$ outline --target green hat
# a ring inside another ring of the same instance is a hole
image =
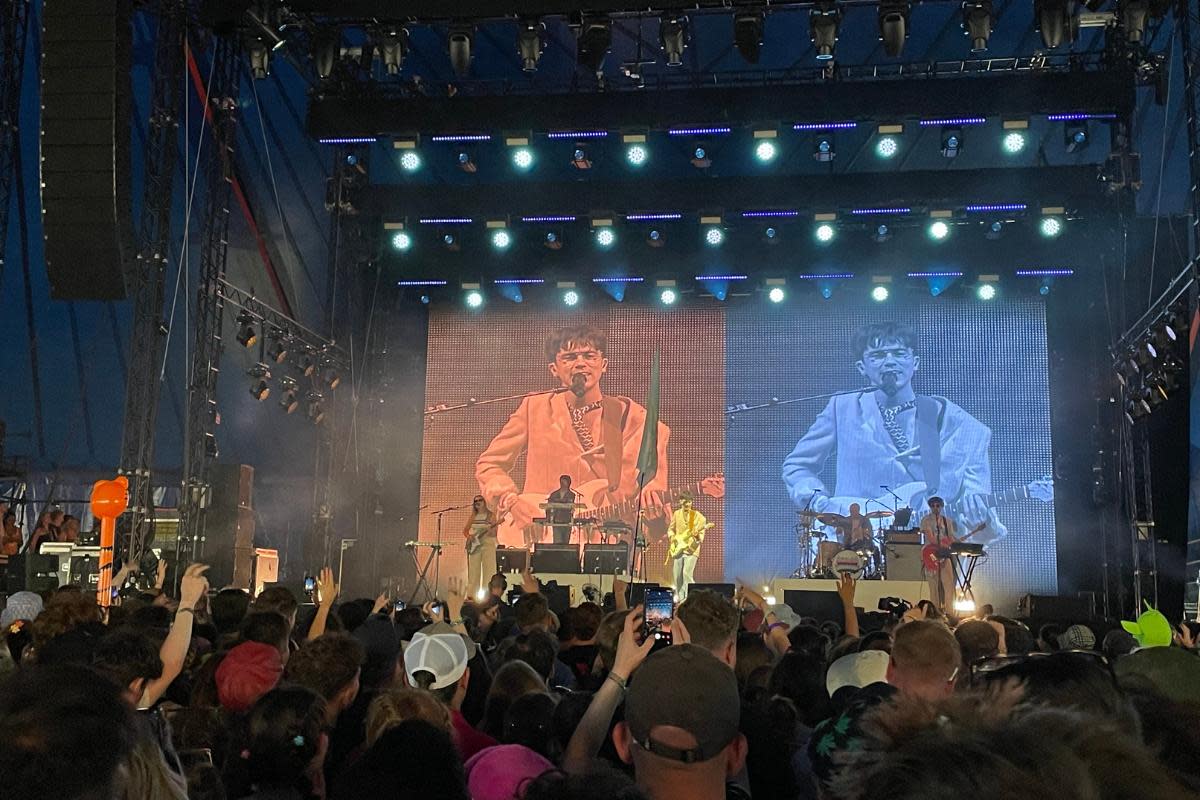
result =
[[[1136,638],[1140,647],[1167,647],[1172,643],[1173,633],[1171,625],[1162,613],[1154,609],[1146,602],[1146,611],[1139,616],[1136,622],[1125,621],[1121,622],[1122,627]]]

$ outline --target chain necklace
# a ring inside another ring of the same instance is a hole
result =
[[[911,444],[903,428],[897,421],[897,416],[904,411],[915,408],[916,400],[911,400],[899,405],[880,408],[883,424],[897,449],[901,452],[906,452],[911,448]]]
[[[589,450],[593,449],[594,443],[591,432],[585,421],[586,414],[601,407],[603,401],[596,401],[583,406],[569,408],[572,425],[584,449]]]

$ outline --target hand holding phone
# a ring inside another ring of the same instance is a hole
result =
[[[646,588],[644,605],[645,614],[643,626],[645,638],[653,638],[657,643],[670,644],[672,640],[671,633],[671,626],[674,616],[674,594],[673,589],[666,587]]]
[[[405,610],[406,606],[406,602],[402,599],[397,599],[394,604],[394,611],[399,612]]]
[[[306,575],[304,578],[304,592],[310,594],[314,593],[316,589],[316,580],[314,576]]]

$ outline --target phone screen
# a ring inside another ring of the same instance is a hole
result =
[[[308,593],[313,593],[316,589],[316,582],[314,576],[306,576],[304,580],[304,591]]]
[[[444,604],[440,603],[434,603],[431,607],[431,612],[435,615],[439,615],[444,616],[445,610]]]
[[[671,638],[671,624],[674,608],[672,588],[650,588],[646,590],[644,607],[645,617],[644,623],[646,635],[653,636],[656,640],[670,642]]]
[[[401,599],[397,599],[394,604],[394,610],[398,612],[405,610],[406,606],[405,601]]]

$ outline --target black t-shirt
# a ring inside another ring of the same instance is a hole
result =
[[[552,509],[547,511],[547,517],[551,523],[569,524],[573,521],[574,511],[570,509]],[[559,489],[550,494],[548,498],[548,502],[553,503],[572,503],[576,502],[576,493],[569,489],[565,490]]]
[[[559,652],[558,659],[570,668],[577,680],[586,678],[590,674],[597,655],[598,649],[594,643],[589,645],[576,645]]]

